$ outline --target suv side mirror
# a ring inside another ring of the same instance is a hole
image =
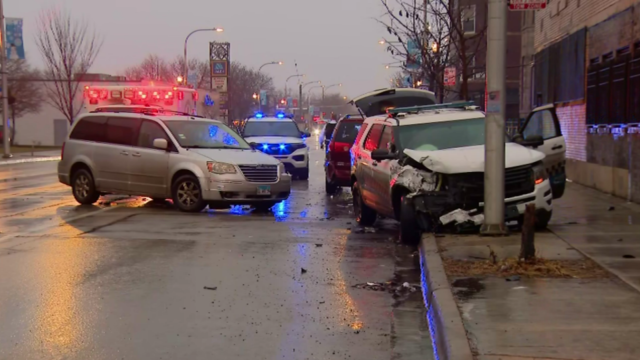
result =
[[[311,134],[308,132],[302,132],[302,137],[311,137]]]
[[[252,149],[257,149],[258,145],[259,144],[255,142],[252,142],[250,143],[249,144]]]
[[[520,137],[518,137],[519,142],[518,143],[524,146],[528,146],[534,148],[536,148],[543,145],[544,144],[544,140],[542,136],[538,135],[531,135],[526,138]]]
[[[168,143],[166,139],[161,138],[157,138],[153,140],[153,147],[157,149],[166,150],[168,149]]]
[[[389,152],[389,150],[385,149],[377,149],[372,151],[371,156],[373,160],[377,161],[388,160],[397,159],[397,155],[393,153]]]

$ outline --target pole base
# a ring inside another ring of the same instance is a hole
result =
[[[10,154],[3,154],[3,158],[6,159],[12,158],[13,156],[13,155],[9,153]]]
[[[483,236],[505,236],[509,235],[508,229],[504,223],[498,224],[486,224],[486,223],[481,226],[480,233]]]

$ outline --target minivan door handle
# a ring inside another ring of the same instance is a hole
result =
[[[137,157],[141,157],[141,154],[137,152],[135,153],[133,153],[132,156]]]
[[[129,152],[127,151],[121,151],[120,154],[123,155],[129,155]]]

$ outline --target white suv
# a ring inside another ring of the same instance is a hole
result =
[[[305,138],[310,137],[309,133],[300,131],[297,125],[291,118],[287,117],[283,114],[278,114],[275,116],[264,116],[261,114],[258,114],[246,120],[242,134],[246,141],[248,142],[256,149],[274,157],[283,163],[287,172],[303,180],[307,180],[309,176],[309,149],[305,142]]]
[[[72,187],[73,196],[80,204],[91,204],[97,201],[100,195],[110,193],[146,196],[158,200],[172,198],[175,206],[180,210],[190,212],[199,212],[207,206],[218,209],[227,208],[231,205],[251,205],[260,210],[266,210],[289,197],[291,186],[291,176],[285,172],[283,165],[273,158],[251,148],[247,142],[221,122],[193,116],[152,112],[148,113],[136,113],[135,109],[124,109],[123,112],[97,112],[81,115],[76,121],[62,149],[62,158],[58,165],[59,181]]]
[[[484,198],[485,114],[470,103],[393,108],[388,114],[368,117],[363,124],[352,149],[352,188],[355,214],[360,225],[371,225],[379,214],[400,220],[401,241],[408,243],[418,243],[422,230],[430,231],[444,223],[444,215],[467,215],[466,220],[481,222],[480,217],[470,218],[469,213],[475,209],[481,213]],[[560,127],[552,107],[538,108],[529,118],[514,143],[508,139],[505,145],[505,190],[506,220],[521,220],[526,204],[533,203],[536,207],[536,224],[538,228],[545,228],[552,215],[552,199],[560,197],[564,189],[564,172],[554,172],[551,179],[554,183],[553,192],[549,173],[564,166],[564,139],[561,134]]]

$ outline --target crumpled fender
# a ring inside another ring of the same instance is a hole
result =
[[[437,174],[423,170],[419,170],[408,164],[403,167],[396,165],[391,167],[391,172],[396,174],[392,178],[393,187],[398,186],[402,186],[410,191],[409,198],[421,193],[435,191],[439,191],[443,179]]]

